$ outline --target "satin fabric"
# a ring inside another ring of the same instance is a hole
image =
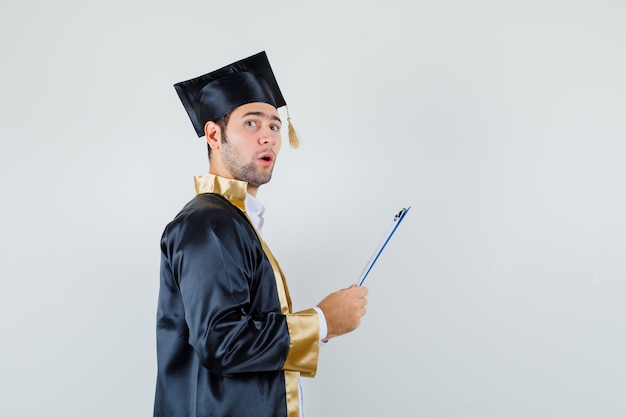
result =
[[[180,82],[174,85],[176,91],[191,120],[198,137],[204,136],[204,125],[209,121],[215,121],[234,109],[244,104],[255,102],[264,102],[279,108],[286,104],[275,77],[266,54],[263,50],[256,54],[233,63],[219,69],[187,81]]]
[[[314,375],[318,357],[318,319],[314,310],[292,313],[285,281],[279,266],[248,220],[243,209],[244,187],[238,182],[210,176],[214,184],[208,188],[219,193],[201,193],[188,203],[164,231],[161,243],[161,277],[157,318],[157,344],[158,370],[154,412],[154,417],[201,416],[295,416],[299,414],[297,395],[297,372]],[[206,187],[201,186],[199,192],[207,191]]]

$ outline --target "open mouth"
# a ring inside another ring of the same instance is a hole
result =
[[[260,155],[259,159],[264,162],[268,164],[270,164],[273,162],[274,158],[273,154],[271,153],[264,153]]]

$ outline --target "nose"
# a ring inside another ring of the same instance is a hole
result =
[[[262,128],[261,133],[259,137],[259,143],[263,145],[268,144],[274,145],[276,142],[276,138],[277,132],[272,130],[271,126],[264,126],[266,127]]]

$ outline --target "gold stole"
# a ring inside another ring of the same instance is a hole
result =
[[[274,273],[279,297],[281,305],[281,312],[285,315],[292,313],[292,305],[290,296],[285,278],[281,268],[267,245],[260,235],[259,237],[262,247],[270,262]],[[286,397],[288,417],[300,417],[299,382],[299,372],[284,370],[286,393]]]

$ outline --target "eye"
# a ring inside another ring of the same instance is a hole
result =
[[[257,127],[258,125],[256,121],[254,120],[247,120],[249,121],[245,121],[245,126],[250,127]]]
[[[276,125],[272,125],[270,126],[271,130],[276,132],[280,131],[281,127],[282,126]]]

